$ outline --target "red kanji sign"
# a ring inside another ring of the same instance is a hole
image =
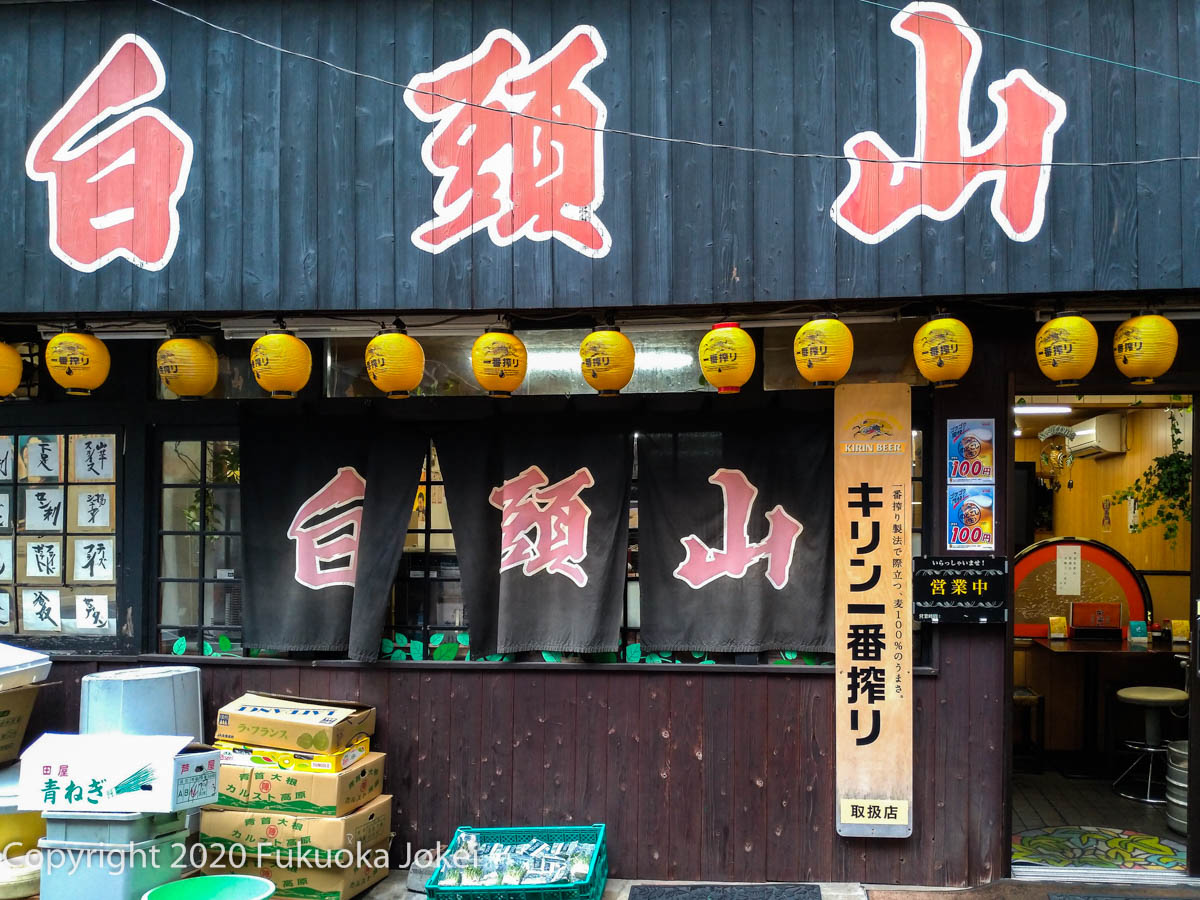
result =
[[[1011,240],[1028,241],[1038,233],[1043,223],[1055,135],[1067,115],[1064,101],[1021,68],[988,85],[988,95],[997,110],[997,124],[982,142],[973,145],[968,123],[971,93],[982,53],[980,38],[955,9],[942,3],[913,2],[892,19],[892,31],[913,44],[916,51],[916,133],[913,155],[902,159],[877,132],[859,132],[846,141],[844,154],[850,158],[851,179],[830,210],[836,224],[861,241],[874,244],[887,238],[920,214],[942,222],[957,215],[979,187],[994,181],[991,214]]]
[[[300,584],[313,589],[320,589],[333,586],[354,586],[361,532],[366,482],[353,467],[340,467],[336,476],[305,501],[297,511],[288,529],[288,537],[296,541],[296,561],[294,578]]]
[[[553,484],[538,466],[531,466],[491,491],[488,502],[501,511],[501,556],[500,571],[521,567],[524,575],[530,576],[542,571],[564,575],[580,587],[587,585],[588,575],[581,565],[587,555],[588,527],[591,510],[580,498],[581,491],[594,485],[594,479],[588,468],[580,468],[571,475]]]
[[[186,186],[193,150],[190,137],[159,109],[136,106],[156,98],[167,85],[162,63],[151,46],[137,35],[128,34],[118,39],[109,52],[35,138],[27,153],[26,166],[29,178],[48,183],[50,250],[65,263],[78,271],[93,272],[120,256],[149,271],[162,269],[172,257],[179,231],[177,204]],[[95,136],[83,138],[111,116],[132,110]]]
[[[508,30],[493,30],[473,53],[411,78],[404,102],[419,119],[436,125],[421,149],[424,165],[440,181],[434,199],[435,217],[412,232],[414,245],[436,254],[485,228],[493,242],[503,247],[524,236],[537,241],[552,238],[591,258],[604,257],[611,248],[611,237],[595,212],[602,202],[604,186],[602,133],[608,110],[584,82],[586,75],[606,58],[606,48],[597,30],[590,26],[576,26],[548,52],[534,61],[524,43]]]

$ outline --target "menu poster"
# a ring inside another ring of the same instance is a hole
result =
[[[100,539],[76,538],[73,542],[73,555],[72,580],[76,582],[113,582],[115,578],[113,538]]]
[[[85,594],[76,595],[75,625],[78,630],[98,630],[107,629],[109,625],[109,601],[107,596],[102,594],[95,595]]]
[[[53,589],[30,588],[22,590],[22,631],[61,631],[60,591]]]
[[[0,479],[11,480],[15,473],[15,462],[13,438],[10,436],[0,436]]]
[[[15,576],[14,555],[14,543],[11,537],[0,538],[0,581],[12,582]]]
[[[111,435],[105,436],[86,435],[74,439],[72,449],[73,454],[74,482],[90,481],[114,481],[114,461],[115,437]]]
[[[0,627],[4,627],[11,626],[13,622],[12,611],[12,595],[7,591],[0,591]]]
[[[968,483],[981,483],[992,484],[995,480],[995,455],[994,451],[995,419],[948,419],[947,424],[947,478],[949,484]]]
[[[26,531],[62,531],[64,515],[64,489],[60,487],[39,487],[25,488],[25,520],[24,527]]]
[[[994,519],[994,487],[990,485],[967,485],[947,487],[947,550],[967,550],[990,551],[995,550]]]

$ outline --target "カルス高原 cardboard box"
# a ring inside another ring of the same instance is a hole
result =
[[[345,866],[330,866],[310,858],[299,857],[287,851],[252,851],[248,853],[244,864],[236,866],[228,865],[228,854],[217,864],[212,864],[215,854],[209,854],[203,869],[205,875],[240,874],[253,875],[270,880],[277,888],[273,900],[349,900],[385,878],[389,871],[387,860],[387,840],[376,847],[357,852],[350,848],[345,848],[354,859],[354,864]]]
[[[252,848],[266,847],[272,850],[293,851],[304,857],[327,859],[335,852],[344,848],[372,847],[389,838],[391,821],[391,795],[380,795],[360,808],[343,816],[303,816],[267,811],[243,810],[209,807],[201,813],[200,840],[207,845],[229,848],[236,845]]]
[[[22,753],[17,809],[66,812],[171,812],[213,804],[218,797],[219,750],[193,742],[190,736],[99,734],[82,735],[46,733]]]
[[[331,753],[316,753],[261,747],[227,741],[216,741],[215,745],[221,752],[221,764],[228,765],[272,767],[289,770],[311,772],[337,772],[343,770],[359,760],[369,751],[370,738],[362,734],[349,748]]]
[[[44,683],[23,686],[0,692],[0,763],[10,762],[18,757],[38,692],[42,688],[48,686]]]
[[[342,816],[360,807],[382,793],[385,755],[374,751],[340,773],[315,773],[283,770],[273,767],[220,766],[217,804],[237,809],[260,809],[299,815]]]
[[[320,753],[334,753],[351,747],[361,735],[371,736],[374,732],[376,716],[375,708],[364,705],[263,693],[247,693],[218,710],[215,740],[264,747]]]

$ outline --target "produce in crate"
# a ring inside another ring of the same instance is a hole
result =
[[[437,883],[441,886],[476,886],[565,884],[586,880],[590,872],[596,845],[577,841],[561,842],[552,844],[536,839],[519,844],[481,843],[476,835],[466,833],[461,836],[459,851],[447,857]]]

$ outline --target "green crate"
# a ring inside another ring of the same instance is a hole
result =
[[[426,884],[426,893],[429,900],[601,900],[608,872],[604,824],[587,826],[484,828],[459,826],[448,848]],[[593,843],[596,847],[586,879],[576,882],[541,885],[443,886],[438,884],[447,857],[451,857],[459,849],[462,836],[467,833],[476,835],[480,844],[494,843],[516,845],[537,839],[550,844],[574,841]]]

